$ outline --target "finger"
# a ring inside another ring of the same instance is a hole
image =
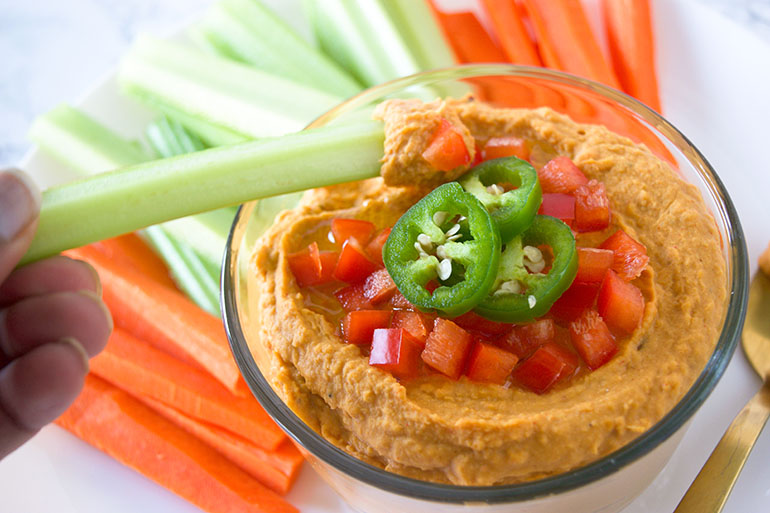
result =
[[[41,201],[40,192],[28,176],[17,170],[0,171],[0,283],[4,280],[13,269],[26,251],[34,235]]]
[[[75,292],[86,290],[101,296],[101,287],[97,273],[92,266],[85,262],[62,256],[56,256],[15,269],[0,287],[0,307],[7,306],[28,297],[67,291]]]
[[[88,371],[88,357],[82,346],[72,338],[42,345],[15,360],[0,371],[0,458],[10,453],[33,435],[42,427],[54,420],[72,403],[82,389],[85,377]]]
[[[111,317],[103,302],[91,292],[62,292],[29,298],[16,303],[0,312],[0,358],[5,358],[6,363],[40,345],[71,337],[78,340],[89,356],[93,356],[102,350],[112,329]]]

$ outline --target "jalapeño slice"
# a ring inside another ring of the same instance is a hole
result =
[[[549,216],[537,215],[530,226],[524,232],[507,243],[502,253],[496,278],[491,291],[475,308],[475,312],[491,320],[510,323],[525,322],[546,314],[554,303],[572,283],[577,271],[577,252],[574,237],[569,227],[561,221]],[[549,270],[543,274],[545,260],[540,261],[537,257],[544,258],[538,247],[548,246],[553,254],[553,261]]]
[[[498,225],[502,242],[505,243],[528,228],[538,211],[542,200],[542,192],[538,179],[537,172],[531,164],[516,157],[504,157],[483,162],[468,172],[460,181],[464,189],[482,202]]]
[[[422,310],[438,312],[446,317],[454,317],[469,311],[488,294],[495,279],[501,252],[500,236],[496,224],[479,200],[467,192],[455,181],[438,187],[410,208],[395,224],[383,248],[383,261],[397,287],[407,300]]]

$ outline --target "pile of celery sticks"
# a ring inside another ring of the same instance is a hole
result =
[[[374,175],[378,170],[361,162],[375,162],[381,151],[382,128],[378,125],[277,137],[297,133],[324,112],[370,86],[425,70],[451,66],[456,63],[426,0],[302,0],[302,13],[313,37],[309,41],[258,0],[219,0],[178,39],[171,41],[142,35],[119,64],[118,79],[121,91],[158,115],[147,127],[141,141],[128,141],[75,107],[62,104],[36,120],[29,135],[42,150],[85,177],[129,166],[133,173],[112,173],[45,191],[39,249],[33,245],[29,260],[125,231],[193,211],[202,213],[147,227],[140,234],[166,262],[180,288],[202,308],[217,315],[221,258],[235,211],[233,207],[208,211],[211,206],[243,202],[258,188],[261,195],[324,185],[322,166],[339,170],[338,182]],[[285,180],[270,177],[270,164],[280,176],[288,153],[296,164],[291,184],[267,182]],[[126,204],[126,211],[118,215],[98,215],[103,207],[117,203]],[[92,201],[83,201],[83,190],[99,186],[105,191]],[[265,170],[265,183],[252,184],[255,166]],[[162,189],[161,202],[152,195]]]

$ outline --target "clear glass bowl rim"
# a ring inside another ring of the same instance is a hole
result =
[[[650,452],[684,425],[707,398],[724,372],[736,347],[742,329],[748,296],[749,266],[745,240],[737,212],[721,180],[706,159],[684,135],[664,118],[637,100],[619,91],[589,80],[558,71],[522,66],[498,64],[466,65],[429,71],[398,79],[370,88],[338,105],[311,123],[308,128],[321,125],[348,111],[411,85],[484,76],[503,76],[548,80],[591,91],[620,104],[638,115],[677,146],[691,150],[688,159],[706,183],[721,210],[713,215],[722,217],[728,234],[728,271],[730,275],[731,292],[723,327],[713,354],[691,388],[670,412],[649,430],[618,450],[590,464],[555,476],[517,484],[478,487],[441,484],[417,480],[392,473],[358,460],[327,441],[301,421],[280,399],[259,370],[250,352],[238,314],[234,284],[238,277],[238,243],[256,202],[248,203],[240,207],[233,223],[223,259],[221,303],[225,327],[232,351],[246,382],[263,407],[288,434],[315,457],[346,475],[388,492],[417,499],[458,504],[471,502],[494,503],[518,502],[568,491],[608,476]]]

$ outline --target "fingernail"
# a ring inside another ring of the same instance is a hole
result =
[[[101,296],[93,292],[85,290],[81,290],[83,291],[78,291],[78,293],[92,298],[102,310],[108,322],[110,334],[114,329],[114,321],[112,317],[111,312],[102,299]]]
[[[89,358],[87,352],[80,342],[74,338],[70,337],[66,337],[59,340],[58,343],[63,345],[67,345],[73,348],[80,356],[82,360],[85,371],[88,372],[90,367]]]
[[[16,169],[11,169],[0,172],[0,204],[3,210],[0,216],[0,243],[12,241],[17,235],[35,219],[40,209],[41,193],[29,176]]]

